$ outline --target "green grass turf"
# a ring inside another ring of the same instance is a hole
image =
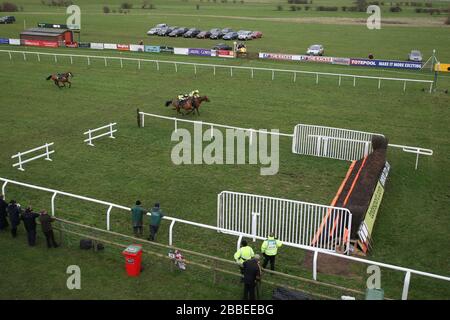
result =
[[[174,166],[170,161],[172,122],[147,118],[145,129],[137,129],[134,110],[138,107],[143,111],[173,116],[174,112],[163,106],[164,101],[195,87],[209,96],[212,102],[201,107],[201,120],[244,127],[263,128],[278,128],[283,132],[291,132],[296,123],[307,123],[383,133],[394,143],[430,148],[435,151],[433,157],[420,157],[419,171],[414,171],[414,156],[390,149],[388,157],[392,170],[374,232],[375,247],[371,259],[448,275],[448,212],[448,111],[449,97],[441,91],[430,95],[422,91],[423,85],[408,85],[406,93],[402,92],[402,83],[383,83],[381,91],[376,89],[377,82],[362,79],[354,89],[350,80],[337,87],[337,78],[322,78],[317,86],[314,77],[300,76],[295,84],[288,75],[278,74],[273,82],[269,73],[258,73],[253,81],[247,72],[236,70],[232,79],[226,71],[221,71],[214,77],[211,69],[200,68],[194,77],[191,67],[183,67],[175,74],[172,66],[162,66],[158,73],[153,64],[143,64],[140,71],[133,62],[125,62],[123,70],[116,61],[105,68],[102,61],[95,61],[88,67],[85,60],[77,59],[71,66],[68,58],[60,58],[56,64],[51,57],[42,57],[40,64],[30,55],[26,61],[18,54],[10,62],[7,54],[0,53],[0,111],[6,120],[0,125],[1,176],[130,206],[139,197],[147,207],[158,199],[169,216],[215,225],[216,219],[216,194],[223,190],[247,192],[326,204],[330,202],[346,172],[348,163],[330,159],[297,156],[290,153],[290,141],[286,137],[280,140],[280,173],[272,177],[260,177],[258,166]],[[379,50],[383,57],[399,57],[411,47],[423,42],[428,49],[437,48],[441,59],[449,56],[448,43],[443,42],[447,31],[441,28],[390,28],[382,35],[370,36],[368,42],[357,41],[347,30],[353,30],[362,39],[371,33],[351,26],[327,26],[286,24],[286,28],[309,28],[316,30],[337,47],[337,56],[364,55],[372,48],[385,43]],[[141,38],[134,16],[108,17],[95,15],[83,21],[93,33],[82,34],[85,39],[129,43]],[[235,239],[214,233],[177,225],[175,229],[175,245],[230,258],[235,247]],[[392,71],[373,71],[335,66],[285,64],[280,62],[189,58],[192,61],[377,75],[430,78],[429,74]],[[58,216],[97,226],[105,227],[105,208],[57,197]],[[257,49],[296,52],[315,38],[310,32],[304,44],[296,45],[296,33],[288,33],[284,41],[276,23],[266,23],[274,35],[253,42]],[[12,168],[10,155],[40,145],[46,141],[55,143],[56,152],[52,163],[39,160],[28,164],[24,173]],[[99,140],[94,148],[84,145],[82,132],[112,121],[119,122],[117,140]],[[50,195],[8,185],[7,195],[18,199],[23,205],[31,204],[36,208],[48,208]],[[414,277],[410,297],[445,298],[449,296],[448,284],[418,281]],[[303,254],[286,249],[281,254],[280,270],[295,274],[309,274],[300,264]],[[60,90],[44,79],[48,74],[69,69],[75,74],[73,89]],[[385,286],[387,296],[400,297],[402,276],[387,274]],[[112,210],[112,230],[129,233],[128,217],[123,212]],[[360,270],[357,278],[350,279],[333,277],[330,281],[361,288],[366,273]],[[204,41],[180,39],[171,40],[156,38],[181,46],[200,46]],[[111,51],[57,50],[66,53],[119,55]],[[128,54],[153,59],[184,60],[188,58],[163,55]],[[19,23],[4,29],[9,36],[17,35]],[[448,88],[450,82],[447,76],[439,79],[439,88]],[[167,243],[167,227],[164,223],[160,232],[162,241]],[[18,293],[4,291],[7,297],[29,297]],[[161,21],[155,18],[141,28],[140,34],[149,26]],[[130,29],[119,28],[121,19],[129,25]],[[213,21],[225,25],[226,19]],[[35,22],[52,15],[42,15]]]

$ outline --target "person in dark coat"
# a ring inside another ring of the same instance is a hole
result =
[[[9,204],[7,209],[11,226],[11,234],[14,239],[17,235],[17,228],[20,223],[20,213],[21,211],[19,203],[18,205],[15,200],[11,200]]]
[[[46,238],[48,248],[52,247],[57,248],[58,246],[56,242],[55,242],[53,230],[52,226],[52,222],[56,220],[55,219],[49,216],[47,212],[48,211],[43,210],[40,214],[39,220],[41,224],[42,230]]]
[[[257,253],[252,259],[248,260],[243,263],[244,283],[244,300],[255,300],[255,292],[257,283],[261,277],[260,258]]]
[[[27,237],[29,246],[35,246],[36,240],[36,220],[39,216],[40,215],[34,212],[33,212],[31,207],[28,207],[22,216],[22,219],[24,223],[25,228],[27,232]]]
[[[6,201],[4,200],[4,196],[2,195],[0,195],[0,231],[3,230],[5,230],[9,225],[8,221],[7,220],[7,209],[8,205]]]

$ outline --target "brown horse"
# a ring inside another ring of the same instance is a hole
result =
[[[174,110],[177,110],[177,113],[181,113],[182,115],[186,115],[196,111],[199,116],[199,108],[201,104],[203,101],[210,102],[209,98],[206,96],[200,96],[202,97],[197,97],[195,98],[191,97],[186,100],[182,101],[176,98],[172,100],[166,101],[165,106],[167,107],[172,104]],[[188,112],[187,113],[183,113],[182,114],[181,109],[183,109]]]
[[[68,73],[54,74],[53,74],[47,77],[46,80],[53,80],[56,86],[57,85],[60,89],[63,87],[65,87],[65,83],[68,83],[70,89],[71,85],[70,78],[74,77],[72,76],[74,75],[70,72],[66,72]],[[62,83],[63,85],[64,86],[60,86],[59,83]]]

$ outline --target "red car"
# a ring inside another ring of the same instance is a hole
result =
[[[263,36],[262,32],[258,31],[254,31],[252,34],[252,38],[262,38],[262,34]]]

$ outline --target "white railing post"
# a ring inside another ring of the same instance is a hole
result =
[[[256,240],[257,228],[257,218],[260,214],[261,213],[253,212],[252,213],[252,228],[253,242],[257,241]]]
[[[22,163],[21,154],[22,153],[18,152],[19,166],[18,170],[19,169],[21,171],[25,171],[22,166]]]
[[[420,153],[417,153],[415,165],[415,170],[419,169],[418,168],[419,154]]]
[[[57,57],[55,53],[54,58],[56,64],[57,62]]]
[[[120,63],[122,69],[123,67],[123,62],[122,58],[120,58]]]
[[[71,54],[70,59],[71,64],[73,64],[73,58]]]
[[[89,66],[90,64],[90,59],[88,55],[87,60]]]
[[[174,220],[172,220],[172,221],[169,228],[169,246],[172,246],[173,244],[173,228],[176,221]]]
[[[320,83],[319,82],[319,75],[320,74],[316,73],[316,84]]]
[[[8,51],[10,60],[12,60],[12,56],[10,51]]]
[[[177,131],[177,118],[172,118],[174,119],[175,131],[176,133]]]
[[[141,114],[141,127],[144,127],[145,125],[145,115],[143,113],[139,113]]]
[[[112,205],[110,206],[109,207],[107,211],[107,230],[110,231],[110,214],[113,207]]]
[[[159,63],[157,60],[156,64],[157,68],[157,72],[158,71],[160,70]]]
[[[253,129],[249,129],[249,144],[252,145],[253,141]]]
[[[41,61],[39,52],[37,55],[38,61],[39,63]]]
[[[215,77],[216,74],[216,66],[213,67],[213,73]]]
[[[55,199],[58,193],[56,192],[55,192],[52,197],[51,200],[51,210],[52,216],[55,216]]]
[[[382,88],[381,87],[381,79],[379,79],[378,84],[378,89]]]
[[[274,80],[274,70],[272,70],[272,80]]]
[[[177,71],[178,73],[177,63],[174,63],[176,73]]]
[[[213,139],[214,135],[214,128],[212,124],[211,126],[211,139]]]
[[[26,61],[26,56],[24,51],[23,54],[24,61]]]
[[[141,67],[141,61],[139,58],[138,63],[138,68],[140,71]]]
[[[406,81],[404,81],[403,91],[405,92],[406,90]]]
[[[341,78],[342,78],[340,74],[339,77],[339,84],[338,84],[340,88],[341,84]]]
[[[107,60],[105,56],[104,60],[104,64],[106,68],[107,66]]]
[[[52,161],[52,159],[50,159],[49,146],[49,145],[47,142],[45,146],[46,150],[46,156],[45,160],[50,161]]]
[[[230,67],[230,76],[233,77],[233,67]]]
[[[433,86],[433,82],[431,82],[430,85],[429,93],[432,93]]]
[[[318,251],[315,250],[314,252],[313,261],[313,279],[316,280],[317,280],[317,265]]]
[[[8,180],[7,182],[6,180],[2,186],[2,194],[4,197],[5,202],[6,200],[6,195],[5,193],[7,183],[8,185]]]
[[[89,129],[88,132],[88,145],[93,146],[95,145],[92,143],[92,136],[91,129]]]
[[[110,126],[110,138],[115,139],[115,137],[113,135],[113,123],[110,123],[109,128]]]
[[[297,72],[294,72],[294,76],[293,81],[296,82],[296,78]]]
[[[195,63],[194,66],[194,74],[197,74],[197,67]]]
[[[353,77],[353,87],[357,86],[356,85],[356,77]]]
[[[404,280],[404,282],[402,294],[402,300],[407,300],[408,296],[409,286],[410,282],[411,272],[409,271],[407,271]]]
[[[253,80],[254,76],[254,70],[255,69],[251,68],[251,77]]]
[[[241,249],[240,248],[241,243],[242,241],[242,237],[244,236],[240,235],[239,236],[237,242],[237,250]]]

